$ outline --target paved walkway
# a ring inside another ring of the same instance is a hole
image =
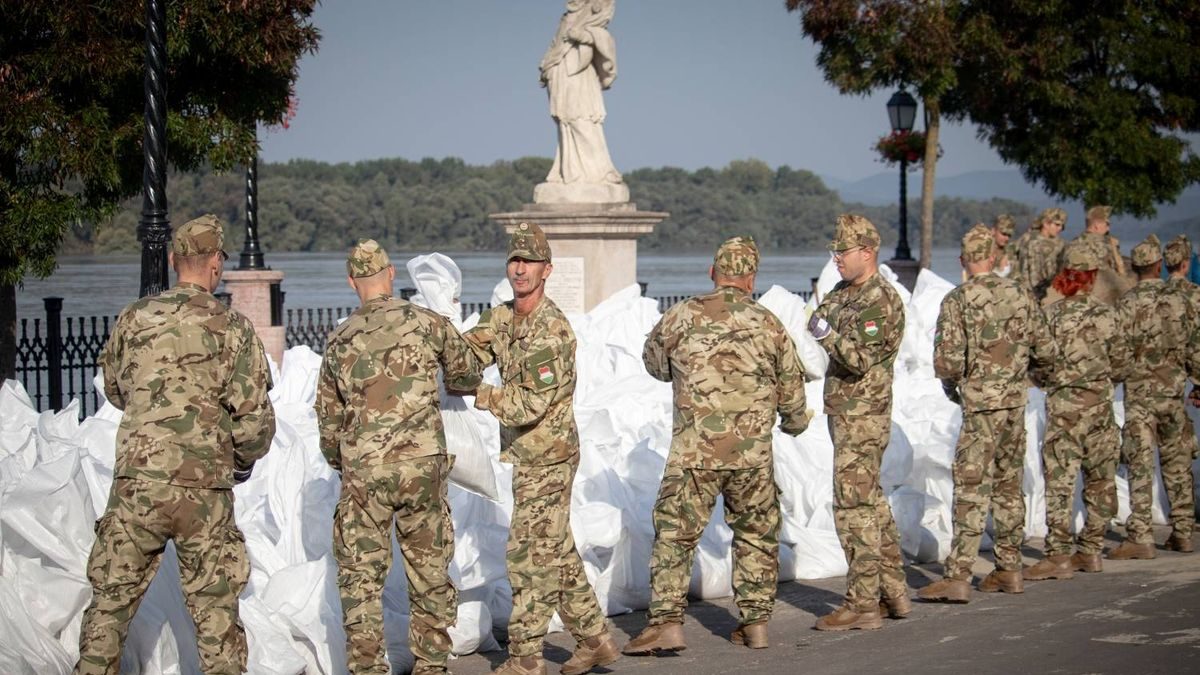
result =
[[[770,626],[771,648],[753,651],[730,643],[727,636],[736,626],[736,609],[731,598],[690,604],[684,626],[688,649],[670,657],[625,657],[598,673],[679,673],[689,675],[728,673],[800,673],[804,675],[903,672],[940,673],[1200,673],[1200,553],[1182,554],[1160,550],[1157,559],[1149,561],[1105,561],[1103,574],[1077,574],[1073,580],[1028,582],[1023,595],[973,593],[970,604],[950,605],[916,602],[907,620],[884,620],[883,630],[828,633],[812,630],[814,619],[839,605],[844,588],[843,578],[781,583],[776,611]],[[451,662],[451,671],[459,675],[483,674],[506,659],[505,651],[465,656]],[[566,632],[550,635],[546,652],[549,673],[556,673],[574,646]],[[645,626],[645,611],[612,618],[620,645]],[[940,576],[940,564],[907,567],[910,587],[917,589]],[[1027,563],[1040,557],[1040,541],[1026,549]],[[974,569],[978,578],[990,571],[991,560],[981,560]],[[1168,531],[1156,527],[1156,541],[1165,541]]]

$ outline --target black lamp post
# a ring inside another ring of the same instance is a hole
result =
[[[893,132],[908,132],[912,130],[916,116],[917,102],[909,93],[902,89],[891,96],[886,107]],[[913,261],[908,243],[907,228],[907,156],[900,156],[900,193],[899,216],[899,235],[894,260]]]
[[[246,168],[245,180],[246,190],[246,221],[244,246],[240,256],[238,270],[261,270],[266,269],[263,256],[258,239],[257,200],[257,155]]]
[[[168,288],[167,247],[171,235],[166,194],[166,60],[165,41],[166,21],[165,0],[146,0],[146,49],[144,83],[144,156],[142,213],[137,230],[139,240],[142,244],[141,275],[139,297],[156,294]]]

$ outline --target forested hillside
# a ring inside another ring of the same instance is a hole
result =
[[[493,250],[503,248],[503,230],[487,218],[488,213],[519,210],[549,169],[549,158],[528,158],[472,167],[455,158],[414,160],[392,159],[340,164],[305,161],[259,165],[260,240],[266,251],[324,251],[345,249],[360,237],[373,237],[393,249]],[[894,245],[898,208],[846,204],[813,173],[784,166],[774,169],[759,160],[734,161],[724,168],[691,171],[675,168],[638,169],[625,174],[633,199],[641,210],[668,211],[672,216],[641,242],[643,249],[663,251],[706,251],[731,234],[753,234],[764,248],[774,250],[807,250],[823,248],[832,233],[835,215],[848,211],[864,213],[881,228],[887,250]],[[229,224],[232,250],[239,249],[243,238],[244,181],[241,173],[221,175],[204,172],[170,175],[167,192],[174,226],[204,212],[214,212]],[[1032,218],[1032,208],[1007,200],[938,199],[935,245],[957,245],[960,235],[976,221],[989,221],[1000,212],[1012,213],[1022,225]],[[136,227],[141,201],[134,199],[110,223],[82,224],[64,246],[68,252],[137,252]],[[917,194],[913,194],[909,210],[910,246],[918,245]]]

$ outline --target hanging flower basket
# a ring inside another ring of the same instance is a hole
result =
[[[880,138],[873,148],[879,153],[881,161],[889,165],[894,165],[906,160],[910,168],[915,168],[923,161],[925,154],[926,134],[920,131],[896,131]],[[939,146],[938,157],[943,154]]]

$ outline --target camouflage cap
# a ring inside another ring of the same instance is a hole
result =
[[[1133,264],[1139,267],[1146,267],[1158,262],[1163,259],[1160,241],[1155,234],[1150,234],[1147,238],[1133,248],[1131,255],[1131,260]]]
[[[855,214],[842,214],[837,217],[835,237],[828,247],[832,251],[842,251],[858,247],[873,248],[878,248],[880,241],[880,236],[875,226],[866,217]]]
[[[1051,207],[1043,210],[1039,216],[1038,221],[1039,225],[1049,222],[1053,222],[1061,226],[1065,226],[1068,218],[1065,210],[1057,207]]]
[[[1192,251],[1192,247],[1189,240],[1186,236],[1181,234],[1172,239],[1165,247],[1164,258],[1166,265],[1173,268],[1178,266],[1191,258]]]
[[[714,268],[720,274],[727,277],[739,277],[755,273],[758,268],[760,257],[754,238],[747,236],[738,236],[729,239],[722,243],[714,257]]]
[[[1110,206],[1102,205],[1097,205],[1087,209],[1085,217],[1087,222],[1102,220],[1107,221],[1110,217],[1112,209]]]
[[[1097,257],[1092,247],[1082,243],[1073,242],[1072,244],[1068,245],[1063,254],[1064,264],[1064,268],[1079,271],[1090,271],[1097,270],[1100,266],[1100,261]]]
[[[361,239],[357,245],[350,250],[346,265],[348,275],[353,278],[359,278],[372,276],[388,268],[391,263],[386,251],[374,239]]]
[[[207,214],[187,222],[174,232],[172,244],[172,253],[177,256],[190,256],[211,254],[219,252],[227,259],[229,254],[223,250],[224,240],[223,226],[217,215]]]
[[[993,226],[999,232],[1010,237],[1014,234],[1016,225],[1015,221],[1009,214],[1001,214],[996,217]]]
[[[963,237],[961,244],[961,256],[965,262],[980,262],[988,259],[993,255],[995,244],[995,239],[991,229],[981,223],[974,225]]]
[[[522,222],[515,228],[510,237],[508,248],[507,260],[518,258],[530,261],[551,261],[551,250],[544,232],[537,224]]]

